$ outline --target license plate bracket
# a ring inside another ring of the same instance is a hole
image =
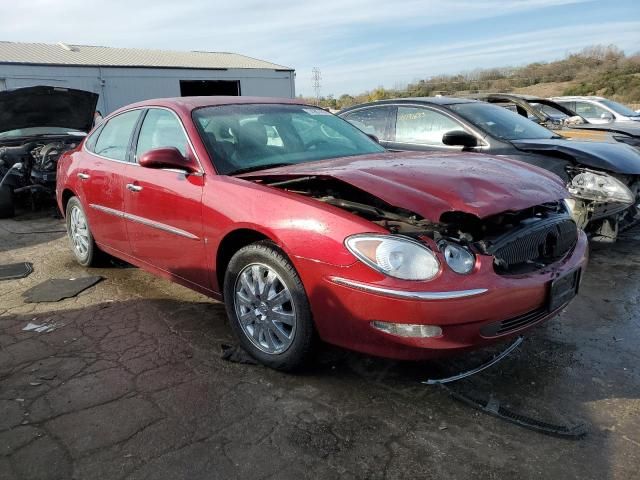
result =
[[[556,279],[551,282],[549,300],[549,311],[553,311],[557,309],[568,302],[577,295],[580,282],[581,270],[582,269],[578,268]]]

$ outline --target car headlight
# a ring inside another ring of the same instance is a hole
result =
[[[599,201],[608,201],[632,204],[635,200],[634,196],[627,186],[616,178],[604,173],[581,169],[569,182],[567,186],[568,191],[575,197],[583,199]]]
[[[462,274],[468,274],[473,270],[475,263],[475,255],[465,247],[451,243],[447,243],[440,246],[442,252],[448,265],[455,273]]]
[[[355,235],[347,238],[345,243],[348,249],[360,260],[377,271],[389,276],[406,280],[429,280],[435,277],[439,271],[439,263],[434,253],[429,249],[414,240],[388,235],[368,235]]]

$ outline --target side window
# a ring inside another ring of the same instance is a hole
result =
[[[347,113],[342,117],[367,134],[373,134],[381,140],[390,140],[387,127],[392,108],[387,106],[382,107],[375,107],[365,108]]]
[[[414,107],[405,107],[399,106],[397,115],[396,126],[396,142],[403,143],[412,143],[439,146],[445,146],[442,142],[442,138],[445,133],[456,130],[464,130],[462,125],[445,115],[430,109]]]
[[[600,118],[601,114],[608,113],[608,111],[594,104],[588,102],[584,102],[576,101],[574,111],[578,114],[586,118]]]
[[[88,151],[93,152],[95,151],[95,146],[98,138],[104,126],[100,126],[93,132],[89,135],[85,141],[85,146]]]
[[[150,150],[163,147],[176,147],[185,157],[187,154],[187,139],[180,122],[174,114],[167,110],[151,108],[147,113],[143,121],[138,140],[136,151],[136,157],[138,158],[145,153]]]
[[[133,110],[116,116],[107,121],[100,131],[92,151],[98,155],[106,157],[111,159],[125,161],[132,133],[141,112],[140,110]]]

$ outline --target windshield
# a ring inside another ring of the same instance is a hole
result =
[[[472,124],[497,138],[505,140],[542,139],[548,139],[558,137],[549,130],[526,118],[502,107],[482,102],[475,103],[462,103],[449,105],[450,109],[458,114]]]
[[[617,102],[604,99],[606,100],[601,100],[601,103],[620,115],[629,116],[633,117],[640,116],[640,113],[638,113],[628,107]]]
[[[28,127],[30,128],[25,128],[6,131],[0,133],[0,139],[15,138],[19,137],[43,135],[73,135],[86,136],[85,132],[59,127]]]
[[[231,174],[268,168],[279,165],[297,164],[326,159],[348,156],[353,156],[385,152],[383,148],[358,129],[346,121],[319,108],[300,105],[276,104],[246,104],[205,107],[194,111],[193,118],[218,172],[222,174]]]

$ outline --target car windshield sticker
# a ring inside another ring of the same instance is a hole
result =
[[[304,108],[303,110],[307,113],[311,115],[331,115],[330,113],[322,109],[318,108]]]

